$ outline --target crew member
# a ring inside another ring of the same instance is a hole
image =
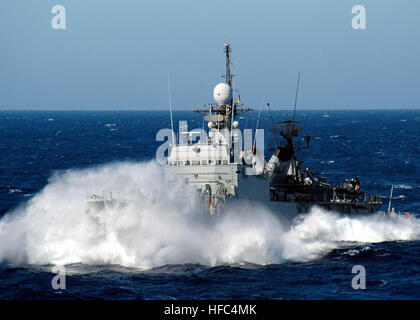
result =
[[[307,185],[312,185],[313,182],[309,175],[308,170],[307,168],[305,171],[305,176],[306,176],[304,180],[304,184]]]
[[[360,189],[360,183],[358,179],[356,178],[358,177],[356,177],[352,178],[349,182],[349,186],[351,191],[352,190],[359,191]]]
[[[354,187],[355,191],[359,191],[360,189],[360,183],[357,177],[354,177],[353,179],[354,183]]]

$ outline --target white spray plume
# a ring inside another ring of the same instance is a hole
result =
[[[171,186],[165,184],[162,167],[153,162],[145,163],[114,163],[95,168],[71,170],[53,175],[44,189],[32,198],[29,202],[4,216],[0,221],[0,261],[35,264],[62,264],[79,263],[100,265],[115,264],[131,267],[148,268],[169,264],[195,263],[212,265],[248,262],[259,264],[281,263],[285,261],[304,261],[316,258],[339,246],[342,241],[377,242],[391,240],[419,240],[419,226],[406,219],[392,219],[378,215],[356,218],[345,217],[315,208],[307,215],[297,220],[291,229],[286,230],[272,212],[266,209],[245,204],[236,207],[222,215],[210,217],[201,213],[196,199],[187,197],[180,191],[181,185]],[[86,194],[93,191],[115,192],[128,196],[127,206],[93,214],[87,212]]]

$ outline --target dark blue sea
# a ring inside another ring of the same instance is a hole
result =
[[[380,213],[366,217],[345,217],[316,208],[287,231],[270,212],[261,208],[243,207],[211,222],[194,211],[194,200],[183,197],[181,192],[166,187],[161,180],[161,167],[155,163],[156,150],[164,142],[156,141],[157,130],[170,127],[169,113],[161,111],[104,112],[0,111],[0,299],[420,299],[420,241],[419,220],[402,217],[391,218]],[[392,206],[398,211],[420,215],[420,111],[329,111],[297,111],[296,119],[303,128],[302,136],[311,135],[310,148],[299,152],[298,159],[321,175],[330,177],[337,184],[347,178],[358,177],[363,191],[383,195],[382,211],[386,211],[391,185],[395,185]],[[90,216],[86,211],[86,199],[89,192],[136,195],[132,205],[100,215]],[[274,145],[269,114],[263,111],[258,128],[265,128],[265,153],[268,158]],[[176,131],[180,120],[187,120],[190,128],[202,128],[202,117],[197,113],[180,111],[174,114]],[[352,268],[357,265],[364,267],[366,278],[366,289],[352,288]],[[65,288],[53,289],[52,282],[56,274],[51,271],[56,264],[65,269]],[[240,127],[256,128],[258,112],[253,111],[240,118]],[[291,119],[292,115],[287,111],[273,111],[274,122]]]

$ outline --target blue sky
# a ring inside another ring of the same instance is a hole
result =
[[[174,1],[94,0],[0,0],[0,109],[17,110],[25,109],[130,110],[160,110],[168,108],[167,67],[170,66],[174,108],[188,110],[212,101],[212,91],[224,70],[223,44],[226,38],[231,41],[236,81],[243,102],[255,107],[270,100],[273,109],[291,108],[293,102],[298,71],[302,73],[299,105],[300,109],[321,108],[345,109],[354,108],[420,108],[420,2],[411,0],[285,0],[280,1],[220,0],[178,0]],[[365,5],[367,13],[367,30],[353,30],[351,26],[353,5]],[[51,8],[58,3],[66,8],[66,30],[53,30]]]

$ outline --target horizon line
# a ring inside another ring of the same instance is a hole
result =
[[[122,112],[166,112],[164,111],[170,112],[166,109],[23,109],[1,109],[0,107],[0,112],[29,112],[33,111],[48,112],[70,112],[74,111],[83,112],[113,112],[117,111]],[[388,108],[373,107],[363,108],[324,108],[301,108],[296,111],[416,111],[416,110],[420,111],[420,107]],[[272,108],[272,111],[288,111],[293,112],[292,108]],[[195,107],[194,109],[178,109],[172,111],[174,112],[194,112]],[[256,106],[252,111],[259,110]]]

